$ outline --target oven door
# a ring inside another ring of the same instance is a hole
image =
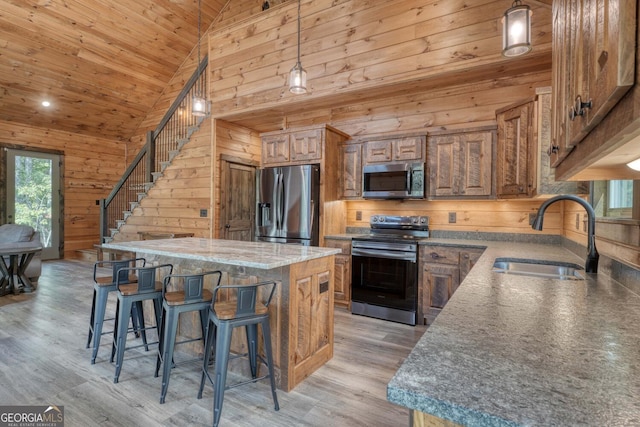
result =
[[[417,302],[417,259],[416,252],[393,251],[384,249],[358,248],[354,246],[352,253],[352,312],[404,323],[415,325]]]

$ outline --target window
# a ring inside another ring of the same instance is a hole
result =
[[[608,181],[594,181],[592,189],[592,204],[598,217],[629,219],[633,218],[634,194],[634,180],[610,180]]]

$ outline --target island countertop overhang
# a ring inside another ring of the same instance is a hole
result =
[[[170,256],[179,253],[182,258],[187,259],[268,270],[297,263],[311,260],[340,253],[340,249],[297,245],[261,242],[252,242],[218,239],[192,238],[183,238],[106,243],[102,245],[105,249],[110,249],[155,255]]]

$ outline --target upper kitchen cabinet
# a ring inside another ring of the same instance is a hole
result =
[[[487,198],[493,195],[493,176],[492,172],[493,152],[496,137],[495,126],[453,131],[441,131],[430,133],[427,138],[428,156],[428,177],[429,181],[428,192],[429,198]]]
[[[498,127],[496,174],[496,192],[497,198],[514,198],[521,197],[525,198],[544,195],[557,194],[588,194],[588,182],[555,181],[555,172],[551,166],[548,153],[551,145],[551,116],[552,96],[550,87],[541,87],[536,89],[535,96],[510,105],[496,111],[496,119]]]
[[[373,164],[387,162],[418,161],[424,161],[425,136],[408,136],[390,139],[378,140],[373,140],[365,142],[365,153],[364,164]]]
[[[536,176],[537,146],[534,136],[534,101],[533,97],[516,105],[512,105],[496,111],[497,133],[496,193],[498,198],[525,197],[530,197],[535,193]]]
[[[563,179],[587,179],[596,176],[585,170],[638,135],[638,108],[630,98],[637,98],[637,90],[630,91],[636,79],[636,63],[638,59],[636,42],[637,24],[637,0],[554,0],[553,5],[553,116],[552,145],[549,152],[553,166],[557,167],[556,177]]]
[[[340,144],[349,137],[340,131],[327,125],[322,125],[276,131],[261,134],[263,147],[262,152],[263,166],[279,166],[297,164],[319,163],[326,155],[326,150],[338,152]]]
[[[333,203],[341,198],[342,192],[339,166],[341,162],[343,143],[349,139],[349,135],[328,125],[314,125],[264,133],[261,134],[263,167],[270,167],[306,164],[320,164],[319,237],[319,245],[324,246],[324,235],[343,233],[346,227],[346,216],[344,203]]]

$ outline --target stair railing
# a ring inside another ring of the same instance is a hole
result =
[[[191,99],[197,94],[201,96],[206,93],[206,71],[208,60],[206,55],[154,131],[148,131],[145,144],[126,170],[107,198],[100,200],[100,242],[104,244],[106,236],[111,236],[110,229],[118,229],[118,221],[124,221],[125,212],[133,210],[133,206],[139,202],[140,196],[148,191],[153,181],[153,173],[163,170],[163,166],[169,163],[172,158],[172,152],[176,152],[187,140],[203,119],[191,115]]]

